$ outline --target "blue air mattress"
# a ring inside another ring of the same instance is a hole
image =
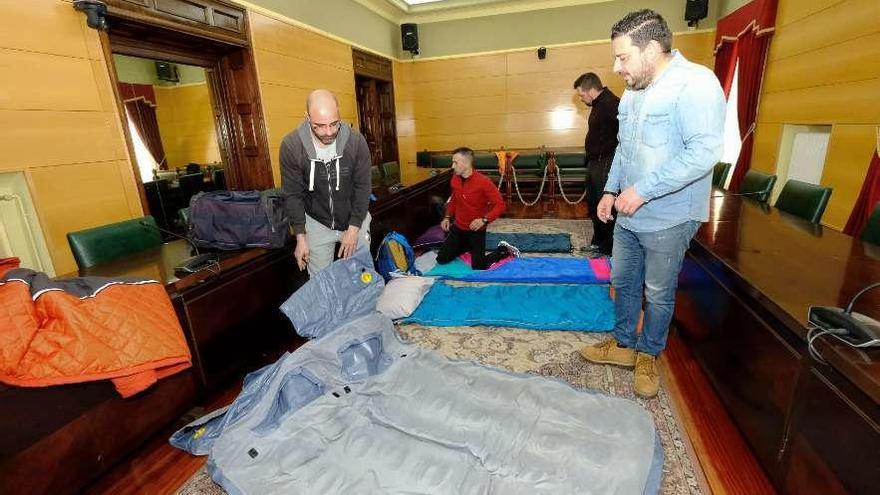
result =
[[[475,282],[554,284],[608,284],[608,272],[596,273],[588,258],[582,257],[521,257],[491,270],[473,270],[464,262],[460,259],[456,259],[446,264],[438,264],[424,275],[448,279]]]
[[[414,313],[403,321],[431,326],[474,326],[478,325],[511,327],[541,330],[565,330],[603,332],[612,330],[614,325],[614,307],[607,287],[596,285],[503,285],[477,286],[454,286],[444,283],[435,283]]]

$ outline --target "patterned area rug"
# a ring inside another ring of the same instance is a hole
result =
[[[662,387],[656,399],[646,400],[636,397],[632,389],[632,371],[616,367],[589,364],[577,353],[580,348],[603,339],[603,335],[578,332],[543,332],[497,327],[428,327],[417,325],[401,325],[397,327],[403,338],[419,346],[438,351],[451,358],[471,360],[517,372],[530,373],[562,379],[577,388],[600,390],[608,394],[635,400],[652,414],[665,454],[661,494],[666,495],[697,495],[709,493],[687,439],[683,434],[669,399]],[[592,231],[587,221],[544,219],[502,219],[492,224],[492,230],[499,232],[528,232],[545,233],[570,232],[575,254],[587,244]],[[226,493],[212,481],[203,467],[177,492],[182,495],[221,495]]]

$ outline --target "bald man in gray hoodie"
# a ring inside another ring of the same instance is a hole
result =
[[[335,244],[340,242],[339,258],[348,258],[360,247],[369,247],[370,217],[368,207],[371,190],[371,155],[365,139],[359,132],[340,120],[338,101],[330,91],[318,89],[312,92],[307,99],[307,118],[298,128],[284,137],[280,149],[280,163],[286,210],[296,237],[295,257],[300,269],[307,269],[311,277],[333,261]]]

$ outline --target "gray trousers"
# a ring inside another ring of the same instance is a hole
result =
[[[310,278],[333,262],[335,253],[335,246],[341,239],[345,231],[339,231],[328,228],[306,214],[306,237],[310,252],[307,267]],[[370,235],[369,231],[371,220],[371,216],[368,212],[359,230],[357,249],[364,247],[370,248]]]

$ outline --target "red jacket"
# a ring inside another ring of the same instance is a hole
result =
[[[471,221],[485,216],[490,223],[498,218],[505,210],[505,203],[496,185],[488,177],[474,170],[466,180],[455,174],[451,180],[451,195],[447,204],[446,215],[453,218],[457,227],[462,230],[469,230]]]

